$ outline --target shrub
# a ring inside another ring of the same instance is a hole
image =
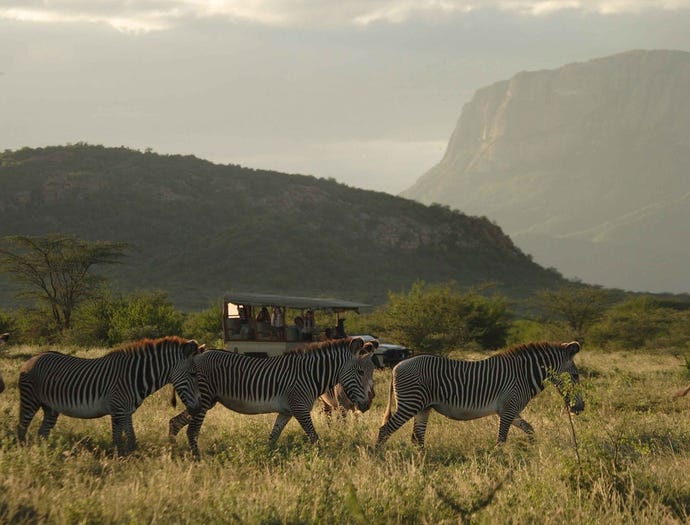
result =
[[[0,333],[13,332],[16,328],[16,321],[14,317],[9,313],[0,310]]]
[[[509,323],[509,315],[505,300],[501,297],[486,297],[472,291],[463,294],[448,285],[427,285],[419,280],[413,285],[408,293],[389,293],[389,303],[380,311],[382,325],[386,333],[395,340],[417,351],[441,354],[446,354],[454,348],[472,342],[478,343],[484,349],[498,348],[505,344]]]
[[[182,325],[183,315],[177,311],[169,300],[166,292],[160,291],[148,291],[135,293],[118,301],[113,308],[108,335],[108,340],[110,344],[150,337],[160,337],[168,335],[179,335],[182,331]]]
[[[202,311],[188,314],[185,319],[182,326],[182,334],[186,337],[195,339],[208,345],[214,347],[222,347],[222,310],[217,303]]]
[[[511,346],[532,341],[560,341],[564,342],[573,340],[572,332],[566,324],[561,322],[542,322],[526,319],[517,319],[512,322],[509,329],[506,344]]]
[[[592,327],[590,336],[593,343],[605,348],[620,348],[624,349],[647,348],[657,345],[660,339],[669,334],[677,313],[672,309],[661,307],[658,301],[648,296],[640,296],[629,299],[618,304],[606,311],[601,321]]]
[[[113,313],[122,300],[115,299],[109,290],[104,290],[100,295],[89,300],[83,303],[75,312],[72,329],[66,335],[66,339],[70,342],[80,346],[102,346],[110,344],[109,334]]]
[[[13,326],[15,330],[12,335],[12,341],[16,343],[20,343],[40,345],[56,342],[59,338],[60,331],[51,314],[43,309],[20,308],[17,312],[14,318]]]

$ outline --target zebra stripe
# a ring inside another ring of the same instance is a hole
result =
[[[132,422],[132,415],[144,399],[168,383],[172,383],[177,393],[191,412],[199,411],[200,397],[193,357],[202,349],[196,341],[172,336],[154,340],[143,340],[111,352],[100,358],[80,358],[52,351],[40,354],[28,360],[21,370],[19,379],[20,409],[18,436],[21,441],[25,441],[27,428],[39,408],[43,409],[44,415],[38,436],[47,437],[61,413],[76,418],[96,418],[111,414],[113,439],[120,456],[136,449],[136,440]]]
[[[190,446],[195,457],[199,458],[198,436],[207,411],[219,402],[228,409],[244,414],[279,413],[269,437],[271,443],[275,442],[290,419],[295,416],[312,443],[318,440],[310,413],[316,399],[328,389],[340,383],[349,397],[363,413],[370,407],[371,397],[365,390],[363,383],[364,371],[371,359],[374,347],[358,338],[348,338],[311,344],[281,356],[266,358],[256,358],[221,350],[209,350],[195,358],[198,369],[199,388],[201,393],[201,410],[194,416],[186,410],[171,419],[169,423],[169,435],[172,442],[182,428],[188,424],[187,434]]]
[[[573,385],[579,383],[579,375],[572,358],[581,349],[578,342],[558,344],[541,342],[518,346],[480,361],[463,361],[428,355],[416,356],[400,363],[394,368],[391,380],[388,405],[378,437],[378,445],[382,444],[409,419],[414,417],[412,441],[420,446],[424,444],[426,426],[431,408],[454,420],[469,420],[496,413],[500,417],[498,441],[505,443],[511,423],[532,436],[534,428],[519,415],[528,402],[544,388],[544,380],[550,377],[563,394],[572,412],[581,412],[585,407],[579,392],[564,388],[559,374],[567,373]],[[397,404],[396,413],[391,417],[393,399]]]

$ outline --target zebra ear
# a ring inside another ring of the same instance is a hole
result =
[[[573,341],[569,343],[563,343],[562,345],[570,354],[572,356],[579,352],[581,348],[581,347],[580,343],[576,341]]]
[[[361,353],[360,352],[364,346],[364,341],[363,339],[359,337],[354,337],[350,342],[350,350],[352,351],[353,355],[357,356]]]
[[[187,341],[183,346],[183,352],[186,356],[190,356],[195,354],[205,347],[205,344],[200,347],[197,341],[192,339]]]

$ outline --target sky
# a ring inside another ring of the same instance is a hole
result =
[[[462,109],[477,89],[527,70],[549,69],[634,49],[690,49],[690,0],[227,0],[0,0],[0,150],[84,142],[146,150],[167,154],[191,154],[214,162],[336,179],[351,186],[398,194],[441,159]]]

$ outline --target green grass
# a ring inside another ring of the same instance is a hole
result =
[[[454,422],[434,413],[430,419],[425,452],[418,452],[410,443],[411,423],[393,435],[382,451],[373,448],[386,400],[390,372],[377,373],[377,397],[369,413],[328,424],[317,408],[313,413],[321,444],[313,448],[293,419],[273,449],[266,443],[274,416],[242,416],[218,407],[210,412],[200,434],[201,461],[195,463],[189,455],[184,432],[171,447],[167,442],[167,420],[177,412],[168,405],[169,388],[149,398],[133,417],[140,448],[126,459],[114,458],[109,419],[81,420],[61,417],[49,440],[36,439],[39,416],[32,422],[28,446],[18,446],[13,439],[18,409],[17,374],[22,362],[34,349],[12,347],[0,357],[0,369],[9,387],[0,397],[0,523],[556,523],[684,523],[690,518],[690,398],[672,399],[673,393],[690,379],[682,357],[661,351],[653,354],[602,353],[585,349],[577,356],[587,407],[573,422],[578,440],[579,463],[567,414],[555,389],[548,387],[522,414],[536,429],[534,444],[519,430],[512,428],[506,446],[495,446],[498,418],[491,417],[469,422]]]

